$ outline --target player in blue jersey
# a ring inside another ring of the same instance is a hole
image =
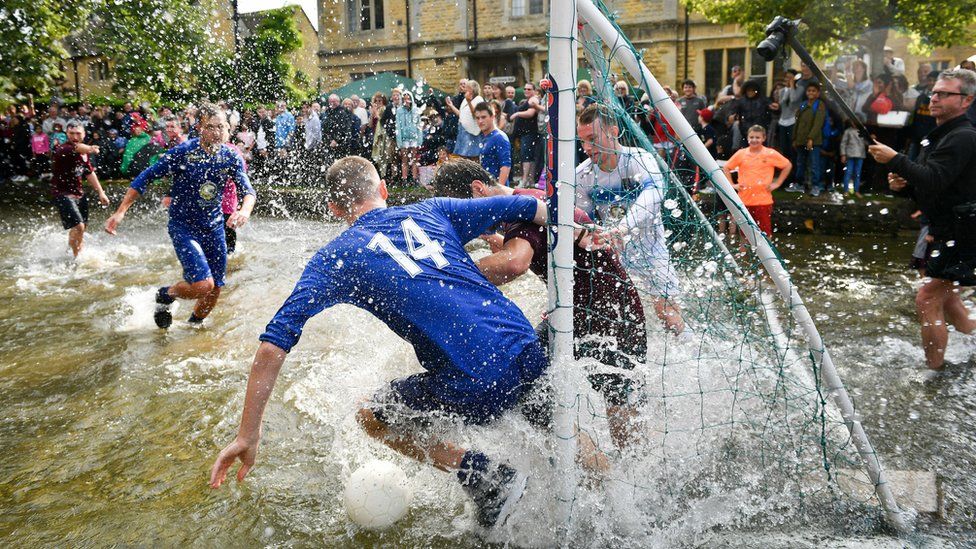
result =
[[[205,104],[199,108],[199,138],[186,141],[164,154],[158,162],[141,173],[132,182],[116,212],[106,221],[105,230],[114,235],[127,210],[143,193],[150,182],[169,175],[172,179],[168,230],[183,270],[184,281],[158,289],[154,321],[161,328],[167,328],[172,324],[171,304],[177,299],[193,299],[197,301],[188,322],[199,323],[209,315],[217,301],[223,285],[227,259],[227,252],[221,203],[224,186],[231,179],[237,187],[239,195],[244,193],[243,206],[226,221],[227,226],[238,229],[248,221],[256,199],[255,191],[248,180],[241,155],[226,143],[229,126],[224,112],[215,105]]]
[[[503,197],[479,200],[432,199],[409,206],[386,208],[387,190],[371,163],[360,157],[347,157],[336,162],[325,174],[330,211],[351,226],[312,257],[292,293],[266,328],[251,369],[241,425],[236,439],[221,452],[211,470],[211,487],[220,487],[235,459],[243,461],[236,478],[241,482],[255,462],[263,412],[287,352],[297,343],[307,320],[325,309],[339,303],[352,304],[375,315],[401,337],[412,344],[424,372],[394,381],[363,404],[356,417],[366,433],[406,456],[432,463],[436,468],[454,473],[478,506],[478,522],[487,528],[503,523],[524,490],[526,476],[505,463],[498,463],[479,452],[434,439],[426,427],[433,416],[446,414],[470,424],[486,424],[519,404],[548,365],[531,326],[521,311],[481,274],[463,246],[498,222],[546,222],[545,204],[531,197]]]

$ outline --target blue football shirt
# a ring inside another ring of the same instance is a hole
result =
[[[433,374],[441,390],[439,398],[457,401],[495,384],[508,385],[519,380],[519,372],[513,372],[513,361],[525,347],[537,339],[533,329],[521,310],[484,277],[465,250],[463,245],[499,222],[531,221],[536,213],[537,201],[524,195],[473,200],[436,198],[412,205],[371,210],[312,257],[292,293],[259,338],[288,351],[298,342],[306,321],[323,310],[338,303],[350,304],[372,313],[413,346],[421,365]]]
[[[496,129],[486,136],[481,136],[480,151],[480,162],[483,168],[497,179],[500,174],[500,170],[503,165],[511,168],[512,164],[511,153],[511,146],[507,135],[501,131]]]
[[[147,185],[154,180],[169,176],[173,178],[170,192],[172,202],[169,210],[170,220],[199,228],[213,228],[223,223],[221,204],[224,187],[230,179],[237,185],[238,194],[256,194],[245,171],[243,160],[238,152],[225,143],[213,154],[209,154],[200,147],[198,139],[191,139],[164,153],[157,162],[138,175],[132,182],[130,186],[141,194],[145,192]]]

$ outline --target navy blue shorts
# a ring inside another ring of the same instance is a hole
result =
[[[199,228],[190,226],[171,220],[168,227],[169,234],[172,240],[176,254],[182,266],[184,280],[190,283],[197,282],[212,278],[215,286],[220,287],[224,285],[227,257],[227,247],[223,225],[218,225],[213,228]]]
[[[87,196],[80,197],[64,196],[58,196],[53,199],[54,204],[58,209],[63,228],[69,230],[80,224],[87,224],[89,216]]]
[[[525,394],[532,390],[535,381],[545,370],[548,365],[544,352],[536,341],[525,347],[514,361],[511,378],[504,379],[481,388],[474,387],[462,398],[447,398],[443,378],[429,372],[425,372],[394,380],[390,385],[377,392],[365,405],[382,422],[392,427],[422,428],[428,426],[433,417],[439,415],[447,419],[459,419],[467,424],[482,425],[488,423],[519,404]]]

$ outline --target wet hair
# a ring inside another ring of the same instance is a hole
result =
[[[578,125],[586,125],[594,123],[598,118],[601,122],[601,125],[605,127],[617,126],[616,120],[609,108],[599,103],[595,103],[583,109],[578,118]]]
[[[333,163],[325,173],[325,188],[328,201],[347,212],[351,210],[353,206],[376,195],[380,182],[380,178],[373,164],[364,158],[357,156],[348,156]]]
[[[940,73],[938,79],[943,80],[955,79],[960,81],[961,86],[960,91],[968,96],[976,95],[976,72],[966,69],[956,69],[954,70],[947,70]]]
[[[485,170],[480,164],[466,159],[454,159],[446,162],[439,167],[431,183],[436,195],[457,198],[472,198],[471,182],[478,180],[490,186],[498,185],[490,173]]]
[[[74,120],[67,122],[66,129],[68,130],[76,128],[79,129],[84,129],[83,125],[78,121]]]
[[[224,123],[229,125],[225,112],[216,105],[209,102],[204,102],[199,105],[198,110],[198,116],[200,119],[209,118],[216,116],[223,120]]]

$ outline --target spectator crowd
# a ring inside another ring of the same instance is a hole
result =
[[[430,182],[437,165],[453,155],[479,161],[501,184],[531,187],[541,183],[546,145],[547,108],[537,83],[526,83],[523,90],[461,78],[454,95],[445,97],[398,88],[368,98],[329,96],[324,105],[313,101],[292,109],[285,103],[240,110],[226,102],[220,103],[231,125],[231,143],[242,153],[252,179],[259,184],[304,185],[319,180],[313,170],[324,171],[334,160],[356,154],[372,160],[380,174],[391,184],[418,184]],[[737,150],[748,147],[748,128],[766,128],[766,144],[790,160],[794,168],[786,181],[787,190],[817,195],[830,190],[856,194],[887,191],[887,168],[872,161],[866,150],[867,144],[843,117],[809,68],[801,64],[799,70],[789,69],[768,90],[765,80],[749,80],[740,67],[732,67],[728,83],[714,98],[702,97],[694,80],[683,81],[680,93],[669,90],[682,113],[698,132],[715,158],[728,161]],[[86,143],[100,147],[92,161],[102,178],[132,178],[170,148],[197,134],[197,108],[124,104],[120,106],[53,103],[41,110],[29,102],[9,107],[0,120],[0,181],[49,177],[51,153],[65,140],[69,121],[84,126]],[[936,126],[928,107],[937,72],[923,62],[912,79],[904,73],[904,61],[887,54],[881,71],[874,71],[860,58],[836,63],[826,71],[844,101],[879,141],[916,158],[923,138]],[[646,96],[639,100],[625,80],[613,84],[614,99],[631,115],[657,151],[678,168],[681,162],[670,127],[649,108]],[[582,79],[577,86],[577,113],[594,101],[592,83]],[[687,185],[697,187],[698,174]]]

